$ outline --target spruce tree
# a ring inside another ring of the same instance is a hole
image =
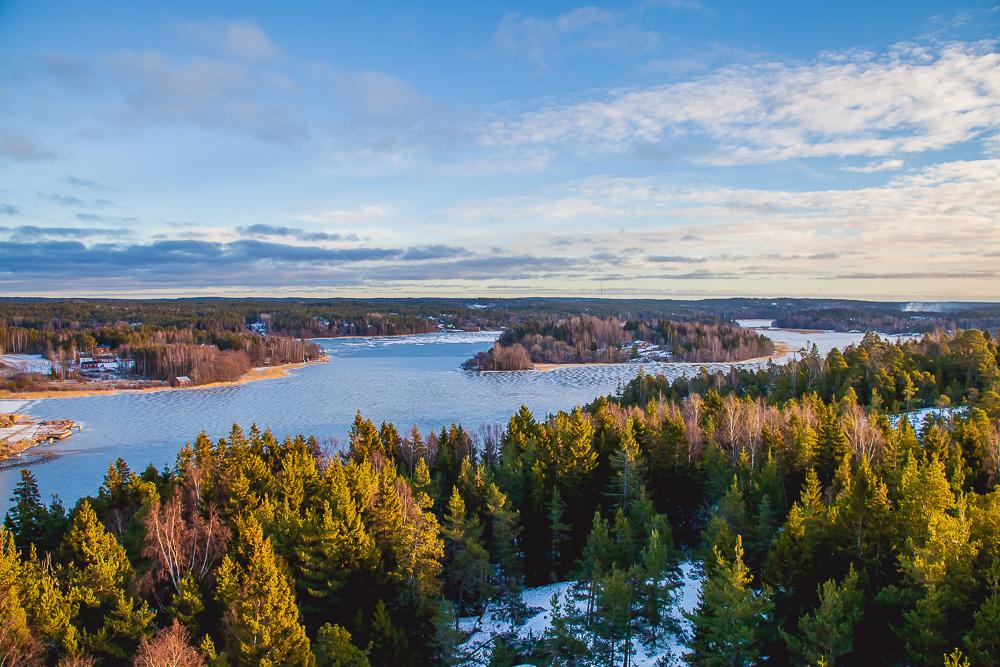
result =
[[[0,525],[0,665],[23,665],[27,667],[41,667],[42,647],[40,642],[31,632],[28,622],[28,615],[22,602],[21,589],[26,586],[32,586],[32,582],[26,580],[27,573],[24,568],[14,540],[14,534]]]
[[[446,508],[442,532],[445,539],[446,551],[448,558],[449,588],[458,607],[455,623],[470,605],[475,606],[489,593],[488,575],[489,571],[488,553],[480,542],[483,530],[477,519],[466,514],[465,503],[455,486]]]
[[[269,539],[264,537],[261,525],[251,516],[239,519],[238,539],[234,541],[235,549],[224,558],[216,573],[218,601],[224,608],[222,623],[226,639],[225,646],[226,654],[237,664],[284,665],[313,665],[315,661],[310,649],[310,644],[300,620],[292,589]]]
[[[819,604],[815,609],[799,618],[797,634],[784,634],[791,654],[799,660],[799,664],[808,665],[824,664],[833,667],[840,658],[853,650],[855,627],[863,615],[864,595],[859,586],[858,575],[852,568],[848,575],[839,583],[829,579],[819,587]]]
[[[550,537],[548,553],[549,557],[550,573],[550,581],[558,581],[562,575],[563,569],[564,547],[571,527],[564,522],[565,506],[558,489],[554,489],[548,507],[548,520]]]
[[[29,469],[25,468],[20,471],[20,481],[16,484],[10,499],[11,506],[4,520],[4,525],[13,534],[16,545],[26,554],[31,544],[41,548],[43,540],[46,511],[41,502],[41,498],[36,479]]]
[[[692,633],[685,643],[690,652],[684,657],[689,664],[706,667],[747,667],[758,664],[763,658],[763,629],[769,621],[771,605],[766,593],[758,593],[751,588],[752,576],[743,560],[742,539],[738,536],[732,558],[727,558],[719,549],[714,550],[715,567],[710,570],[700,593],[698,606],[693,613],[684,613],[692,626]]]
[[[316,667],[369,667],[370,663],[365,652],[352,643],[351,633],[341,626],[325,623],[318,631],[315,645]]]
[[[60,548],[63,561],[68,563],[67,574],[70,598],[80,606],[73,622],[80,632],[82,644],[94,655],[118,658],[134,653],[141,637],[150,625],[154,615],[146,603],[137,601],[129,591],[133,576],[132,567],[121,544],[101,524],[87,499],[78,507]]]
[[[640,560],[636,567],[638,610],[646,643],[656,646],[667,637],[677,635],[680,629],[672,613],[677,601],[680,577],[672,552],[672,540],[670,536],[669,526],[664,517],[658,517],[640,556]]]
[[[625,425],[618,448],[611,455],[611,465],[614,472],[611,494],[615,505],[626,509],[632,500],[638,496],[644,483],[643,477],[645,469],[645,462],[635,436],[635,420],[630,418]]]

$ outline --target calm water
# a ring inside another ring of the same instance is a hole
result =
[[[402,432],[415,425],[425,432],[457,421],[474,433],[482,424],[502,424],[523,403],[539,417],[610,393],[636,375],[639,367],[629,364],[563,368],[547,372],[474,373],[460,370],[461,362],[492,345],[495,332],[421,335],[393,338],[319,340],[331,358],[329,363],[293,370],[289,377],[213,389],[126,394],[32,401],[19,410],[45,419],[68,418],[84,424],[84,431],[58,444],[32,449],[54,455],[51,459],[31,464],[45,498],[56,492],[70,506],[78,497],[95,493],[111,460],[120,456],[138,471],[150,464],[173,464],[177,450],[203,430],[214,438],[227,434],[233,422],[271,428],[277,436],[299,433],[343,441],[357,409],[376,421],[394,421]],[[772,331],[767,334],[795,350],[809,342],[816,342],[822,352],[860,340],[860,334]],[[17,469],[0,470],[0,512],[5,511],[10,493],[20,474]],[[658,367],[670,377],[697,370],[693,364],[669,364]],[[710,364],[709,368],[723,368],[724,364]]]

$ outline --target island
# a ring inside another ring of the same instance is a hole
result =
[[[615,317],[603,318],[587,315],[565,318],[538,318],[527,320],[508,329],[502,334],[492,349],[477,354],[462,365],[466,370],[503,371],[539,369],[559,365],[605,363],[625,363],[630,361],[707,363],[712,362],[737,362],[770,356],[775,352],[774,343],[764,335],[731,322],[719,321],[676,321],[660,319],[640,320],[621,320]]]

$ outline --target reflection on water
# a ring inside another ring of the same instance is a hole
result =
[[[69,506],[82,495],[94,494],[111,460],[122,456],[133,469],[173,464],[178,447],[204,429],[213,439],[226,434],[235,421],[247,428],[253,421],[279,435],[301,433],[343,440],[358,409],[373,420],[393,420],[402,431],[414,425],[425,431],[458,421],[474,432],[481,424],[502,423],[523,403],[539,417],[610,393],[637,374],[638,366],[626,364],[568,367],[546,372],[475,373],[460,370],[461,362],[492,345],[496,332],[433,334],[392,338],[318,340],[330,357],[330,363],[293,370],[288,377],[222,388],[38,400],[23,409],[41,418],[68,418],[82,423],[85,430],[58,444],[34,449],[53,458],[32,464],[44,497],[57,493]],[[806,333],[772,330],[765,333],[795,351],[810,341],[816,342],[822,352],[860,340],[860,334]],[[0,512],[5,511],[10,494],[19,477],[18,469],[0,470]],[[661,371],[670,377],[698,371],[693,364],[646,365],[648,371]],[[708,364],[709,368],[724,368],[726,364]]]

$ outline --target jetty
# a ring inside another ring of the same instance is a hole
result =
[[[71,420],[42,420],[23,414],[0,414],[0,461],[16,456],[28,449],[45,442],[51,443],[69,438],[74,429],[82,431],[82,426]]]

